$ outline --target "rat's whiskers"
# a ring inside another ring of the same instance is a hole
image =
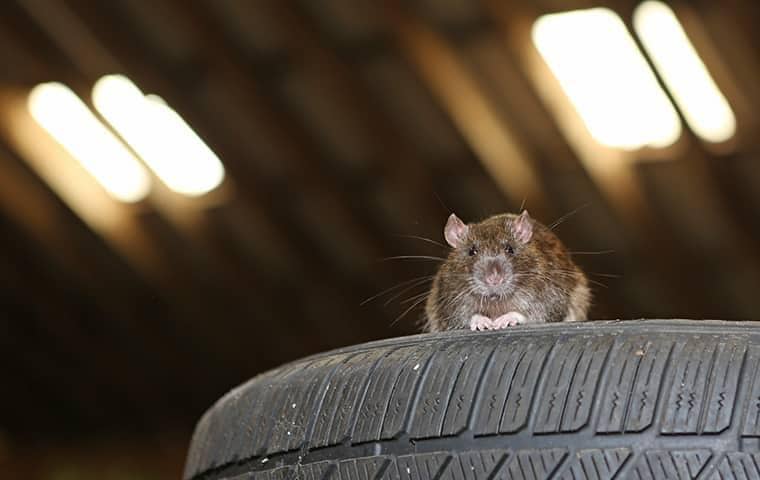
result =
[[[416,301],[392,322],[391,322],[390,326],[394,325],[416,307],[423,303],[425,301],[426,297],[422,297],[424,298],[421,298]]]
[[[569,251],[567,252],[571,255],[599,255],[615,253],[615,250],[609,249],[608,250],[588,251]]]
[[[416,294],[406,299],[399,302],[401,305],[406,304],[416,300],[420,298],[421,297],[427,297],[429,294],[431,290],[425,290],[427,291],[417,294]]]
[[[445,249],[449,249],[449,247],[439,242],[429,238],[421,236],[404,234],[393,234],[393,236],[404,238],[414,239],[426,242],[437,246]]]
[[[401,282],[374,295],[364,300],[359,304],[362,306],[384,295],[392,292],[397,289],[402,288],[416,282],[423,283],[430,280],[434,278],[434,275],[425,275],[427,276],[416,277],[412,279],[405,281]]]
[[[586,203],[569,212],[562,216],[554,222],[548,226],[548,230],[553,230],[558,226],[565,222],[568,219],[582,210],[590,206],[590,203]]]
[[[380,259],[380,261],[399,260],[413,260],[432,261],[441,262],[446,260],[445,258],[436,256],[420,255],[399,255],[397,256],[393,256],[387,257]]]
[[[431,279],[425,278],[417,281],[409,285],[405,288],[396,293],[385,301],[383,305],[387,306],[395,300],[403,295],[407,292],[423,285]]]

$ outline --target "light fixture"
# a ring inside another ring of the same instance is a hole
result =
[[[668,146],[679,138],[681,131],[680,119],[619,16],[608,8],[594,8],[544,15],[535,21],[532,31],[533,42],[594,139],[603,145],[631,151],[646,146],[659,148]]]
[[[224,168],[220,160],[180,116],[159,97],[154,95],[145,96],[135,84],[123,75],[107,75],[97,81],[93,89],[92,97],[96,109],[131,147],[167,187],[173,191],[189,196],[200,196],[219,186],[224,178]]]
[[[150,187],[150,178],[142,165],[120,141],[99,121],[79,97],[70,88],[60,83],[52,82],[38,85],[31,90],[27,102],[28,109],[36,122],[41,126],[83,166],[112,197],[124,202],[136,202],[142,199],[148,194]]]
[[[718,143],[728,140],[734,135],[736,128],[736,121],[733,111],[703,63],[671,8],[662,2],[649,0],[644,2],[635,9],[633,20],[635,30],[660,75],[682,112],[687,123],[698,136],[710,142]]]

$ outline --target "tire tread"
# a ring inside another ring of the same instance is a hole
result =
[[[710,322],[638,322],[600,324],[598,328],[522,327],[503,332],[435,334],[381,342],[319,355],[262,374],[223,397],[199,420],[189,451],[184,474],[185,480],[396,479],[600,479],[623,478],[646,480],[709,478],[760,480],[760,339],[760,330],[725,321],[723,333]]]

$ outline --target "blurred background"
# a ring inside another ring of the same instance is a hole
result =
[[[524,206],[546,225],[561,220],[556,230],[594,282],[593,319],[664,317],[757,319],[760,308],[760,165],[760,88],[760,4],[751,0],[660,2],[651,1],[459,0],[8,0],[0,5],[0,342],[0,477],[43,479],[178,479],[194,422],[220,395],[253,375],[297,357],[363,341],[415,333],[429,279],[446,249],[441,246],[443,224],[452,210],[468,222]]]

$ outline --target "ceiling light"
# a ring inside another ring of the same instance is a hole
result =
[[[207,193],[221,184],[224,178],[224,168],[220,160],[184,120],[159,97],[152,95],[145,96],[136,85],[127,78],[120,75],[107,75],[98,80],[93,89],[93,103],[98,111],[133,149],[168,188],[175,192],[190,196],[197,196]]]
[[[124,202],[135,202],[141,200],[148,194],[150,187],[150,179],[143,166],[119,140],[99,121],[84,103],[71,89],[60,83],[53,82],[38,85],[30,92],[27,105],[32,117],[86,169],[112,197]]]
[[[534,23],[532,31],[533,42],[595,140],[606,146],[628,150],[644,147],[665,147],[675,142],[681,134],[681,124],[676,112],[619,16],[607,8],[592,8],[542,16]]]
[[[736,119],[730,106],[710,75],[671,8],[662,2],[649,0],[642,3],[634,12],[634,27],[652,61],[682,112],[687,123],[698,136],[710,142],[722,142],[732,138],[736,129]]]

